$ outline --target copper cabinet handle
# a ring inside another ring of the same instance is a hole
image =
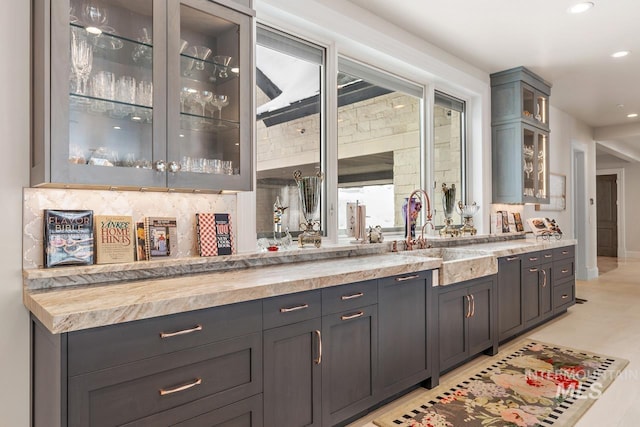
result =
[[[529,272],[534,272],[538,271],[538,268],[537,268],[533,267],[535,268],[531,268],[530,267]]]
[[[467,313],[465,314],[465,318],[469,318],[471,315],[471,301],[469,295],[465,295],[465,296],[467,300]]]
[[[310,306],[307,304],[300,304],[302,305],[294,306],[295,307],[281,308],[279,309],[280,313],[285,313],[292,312],[308,308]]]
[[[399,277],[395,279],[398,282],[406,281],[409,280],[416,279],[420,277],[420,275],[416,274],[417,275],[412,275],[403,277]]]
[[[473,317],[475,314],[475,302],[474,295],[472,294],[470,295],[471,303],[471,312],[469,317]]]
[[[542,269],[543,270],[539,270],[543,273],[543,282],[542,287],[545,288],[547,283],[547,277],[546,270]]]
[[[564,273],[568,273],[569,271],[569,269],[562,269],[561,272]]]
[[[513,261],[518,259],[520,257],[516,256],[512,256],[514,257],[507,257],[506,260],[509,261]]]
[[[530,256],[529,261],[537,261],[538,259],[538,257],[531,257]]]
[[[569,297],[569,295],[565,294],[564,293],[561,297],[561,299],[565,299]]]
[[[200,378],[196,378],[196,379],[189,383],[174,387],[165,389],[165,388],[159,390],[159,395],[164,396],[183,391],[187,390],[202,383],[202,379]]]
[[[563,250],[562,253],[564,255],[568,254],[570,252],[567,250]]]
[[[160,334],[160,338],[163,339],[182,335],[189,334],[194,332],[201,331],[203,330],[203,326],[199,324],[198,323],[195,327],[174,332],[161,332]]]
[[[316,360],[314,362],[315,364],[320,365],[322,361],[322,341],[321,332],[320,330],[316,330],[314,331],[317,337],[318,341],[318,356]]]
[[[363,292],[359,292],[351,295],[345,295],[341,296],[341,300],[348,300],[358,298],[364,296],[364,294]]]
[[[354,319],[360,317],[364,315],[364,312],[362,311],[358,311],[358,312],[348,315],[343,315],[341,316],[341,320],[349,320]]]
[[[552,254],[546,254],[545,253],[544,258],[552,258]]]

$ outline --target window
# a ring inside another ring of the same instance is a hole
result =
[[[445,223],[442,187],[445,183],[448,189],[455,185],[455,201],[462,201],[466,204],[465,165],[465,139],[464,122],[465,102],[436,91],[434,106],[434,159],[433,163],[435,184],[433,207],[436,211],[434,218],[434,225],[441,226]],[[452,218],[453,224],[462,224],[462,217],[457,214],[454,207]]]
[[[382,226],[385,231],[403,231],[404,221],[401,210],[405,200],[413,190],[421,187],[422,166],[421,143],[422,87],[345,58],[339,58],[338,89],[338,212],[339,234],[348,235],[347,212],[347,203],[357,203],[366,205],[366,226]]]
[[[297,234],[302,219],[296,184],[292,174],[299,169],[303,176],[313,176],[320,170],[323,133],[322,111],[324,107],[323,93],[324,79],[324,49],[317,46],[260,25],[257,29],[256,61],[257,151],[256,222],[258,237],[272,237],[274,229],[274,205],[278,200],[285,210],[282,216],[282,231],[289,230],[293,235]]]

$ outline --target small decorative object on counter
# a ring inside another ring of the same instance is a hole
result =
[[[527,222],[534,235],[536,236],[536,239],[541,238],[544,240],[549,240],[553,238],[558,240],[562,238],[563,234],[560,228],[554,219],[544,218],[529,218]]]
[[[320,171],[314,176],[302,177],[301,171],[296,170],[293,175],[297,185],[300,199],[303,216],[306,221],[300,224],[300,228],[303,232],[298,237],[298,246],[303,248],[305,243],[313,243],[315,247],[321,247],[321,229],[319,208],[320,204],[321,184],[323,179],[323,175]]]
[[[411,201],[409,203],[409,198],[405,198],[402,207],[402,213],[405,224],[405,236],[407,235],[408,223],[410,226],[411,238],[415,238],[415,233],[416,221],[420,211],[422,207],[422,202],[418,199],[411,197]],[[409,204],[409,219],[407,219],[408,206]]]
[[[442,201],[445,219],[444,227],[440,231],[440,235],[453,237],[458,235],[458,231],[452,224],[452,217],[455,206],[455,197],[456,191],[455,184],[452,184],[451,187],[447,187],[446,183],[442,183]]]
[[[94,237],[93,210],[45,210],[43,218],[44,228],[44,268],[73,265],[90,265],[94,263]]]
[[[477,231],[473,223],[473,217],[479,209],[479,205],[474,202],[470,205],[463,205],[461,201],[459,201],[457,206],[457,210],[460,215],[464,217],[464,223],[460,230],[460,235],[470,234],[472,236],[476,235]],[[502,227],[504,227],[504,225],[501,221]]]
[[[379,224],[375,227],[369,227],[369,229],[367,235],[367,241],[370,243],[382,243],[384,239],[382,232],[382,228]]]

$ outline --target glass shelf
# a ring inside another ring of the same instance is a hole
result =
[[[129,117],[131,121],[143,123],[151,123],[153,116],[153,107],[127,103],[114,100],[109,100],[86,95],[82,95],[74,93],[70,93],[70,106],[73,111],[88,112],[96,114],[100,114],[117,119],[121,119]]]
[[[181,115],[181,128],[187,130],[198,131],[219,132],[239,128],[239,123],[232,121],[194,114],[182,112]]]

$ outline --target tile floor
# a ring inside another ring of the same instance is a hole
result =
[[[583,304],[575,304],[566,314],[524,335],[543,341],[628,359],[630,363],[622,373],[579,421],[576,427],[634,427],[640,425],[640,259],[598,259],[598,263],[604,271],[597,279],[577,282],[577,297],[588,300]],[[411,398],[412,393],[401,398],[349,425],[348,427],[376,427],[371,421],[379,414],[387,411],[403,401]],[[483,361],[488,356],[481,356],[470,363]],[[447,381],[448,376],[456,372],[441,377],[441,383]]]

